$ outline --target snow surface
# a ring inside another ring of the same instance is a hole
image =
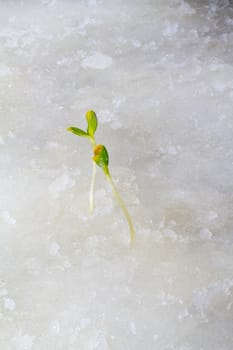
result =
[[[159,0],[155,1],[107,0],[39,0],[35,1],[1,0],[0,8],[0,247],[0,350],[233,350],[233,218],[232,214],[233,186],[233,4],[226,0]],[[67,132],[66,128],[71,125],[85,128],[85,111],[94,109],[99,117],[98,142],[105,144],[109,150],[112,175],[132,216],[136,231],[135,245],[130,247],[128,227],[100,170],[95,189],[95,212],[90,214],[88,208],[88,194],[91,176],[91,148],[87,141]]]

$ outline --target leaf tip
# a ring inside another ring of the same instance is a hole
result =
[[[93,137],[97,128],[98,122],[96,114],[93,110],[90,110],[86,112],[86,118],[88,126],[87,129],[87,133],[91,136]]]

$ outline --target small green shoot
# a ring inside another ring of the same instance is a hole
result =
[[[98,123],[97,118],[95,112],[90,110],[86,112],[87,127],[87,131],[86,132],[83,130],[79,128],[71,126],[72,127],[67,128],[67,131],[69,131],[78,136],[85,137],[89,139],[93,147],[95,147],[96,143],[94,135],[97,128]],[[93,168],[91,184],[90,188],[89,201],[89,207],[91,212],[93,212],[94,208],[94,202],[93,197],[95,180],[96,176],[96,164],[93,160]]]
[[[67,130],[77,135],[82,137],[86,137],[90,140],[93,147],[93,152],[94,154],[92,159],[93,161],[93,170],[91,183],[89,200],[90,206],[90,210],[93,211],[94,207],[93,196],[94,186],[96,174],[96,164],[102,169],[112,189],[113,193],[125,216],[129,226],[130,232],[130,239],[132,243],[135,237],[135,233],[131,218],[127,209],[113,181],[108,167],[109,163],[109,157],[108,152],[105,146],[100,144],[97,146],[94,135],[96,131],[98,124],[97,116],[94,111],[88,111],[86,114],[87,126],[87,130],[86,132],[78,128],[74,127],[69,127]]]

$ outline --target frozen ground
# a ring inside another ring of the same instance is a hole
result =
[[[0,0],[0,250],[0,350],[233,350],[233,231],[232,213],[233,167],[233,4],[228,1],[142,0],[36,1]],[[66,132],[68,125],[85,126],[84,116],[87,109],[96,110],[100,122],[97,139],[109,148],[112,174],[132,215],[136,229],[136,242],[132,248],[128,243],[128,228],[99,170],[95,193],[96,209],[93,216],[88,212],[88,195],[91,173],[91,149],[89,143]]]

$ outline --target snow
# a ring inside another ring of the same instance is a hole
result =
[[[11,346],[11,347],[16,348],[18,349],[16,350],[29,350],[33,349],[34,337],[35,339],[35,337],[24,334],[20,331],[18,331],[16,335],[13,338],[11,342],[10,340]]]
[[[0,135],[0,145],[4,145],[5,144],[4,140]]]
[[[65,173],[55,179],[49,186],[49,191],[54,197],[58,197],[60,193],[65,191],[68,189],[72,188],[75,184],[75,180],[71,178],[69,174],[67,172],[63,172]]]
[[[52,334],[57,335],[60,333],[60,328],[61,330],[60,323],[56,320],[54,321],[52,321],[50,325],[50,329]]]
[[[8,211],[2,211],[0,214],[0,219],[1,217],[2,221],[10,225],[12,225],[16,224],[16,220],[10,215]]]
[[[99,70],[105,69],[112,65],[112,58],[108,56],[98,52],[95,53],[85,58],[82,62],[82,64],[83,68],[99,69],[101,69]]]
[[[51,244],[49,248],[49,251],[52,256],[56,256],[59,252],[60,248],[59,244],[55,242],[51,243]]]
[[[211,231],[207,228],[202,228],[200,231],[200,238],[203,240],[207,240],[211,239],[213,235]]]
[[[13,311],[15,308],[15,303],[13,299],[9,298],[5,298],[4,301],[4,305],[5,309],[9,311]]]
[[[232,209],[233,171],[232,104],[233,98],[232,1],[201,1],[175,0],[159,1],[99,0],[54,0],[22,1],[12,0],[0,2],[0,209],[0,349],[7,350],[119,350],[232,350],[233,260]],[[95,211],[90,214],[88,202],[92,167],[92,150],[89,141],[66,132],[68,125],[86,129],[85,111],[96,110],[99,123],[96,135],[97,142],[105,144],[109,152],[110,171],[133,219],[136,235],[135,245],[130,245],[128,226],[102,173],[98,168],[94,194]]]

